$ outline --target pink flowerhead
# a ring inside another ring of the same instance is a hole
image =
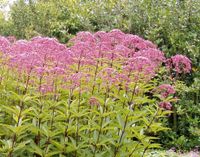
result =
[[[134,53],[134,51],[123,45],[119,44],[117,45],[116,45],[113,51],[118,54],[120,54],[118,55],[126,58],[128,58],[130,56],[132,56],[130,55]]]
[[[92,96],[89,100],[89,104],[93,106],[99,106],[100,104],[99,100],[97,98],[93,97]]]
[[[135,49],[137,46],[137,44],[145,42],[144,41],[144,40],[138,36],[137,35],[127,34],[126,35],[124,38],[123,43],[122,41],[123,45],[124,45],[129,48],[131,49]]]
[[[139,77],[140,74],[142,77],[142,78],[146,78],[148,80],[154,76],[155,74],[155,65],[151,60],[146,57],[138,56],[140,57],[130,58],[127,62],[127,64],[128,65],[124,66],[124,70],[129,72],[131,75],[131,73],[135,73],[136,77]]]
[[[94,36],[96,40],[96,42],[107,42],[109,38],[107,33],[103,31],[99,31],[95,33],[94,32]]]
[[[71,38],[71,42],[75,43],[82,42],[91,42],[89,43],[95,42],[95,38],[93,34],[89,32],[85,31],[84,33],[83,31],[78,33],[77,32],[76,38],[75,36],[72,40]]]
[[[4,37],[0,36],[0,52],[6,53],[7,52],[9,47],[11,44],[9,40]]]
[[[138,57],[141,56],[145,57],[149,59],[156,65],[158,65],[166,60],[164,56],[164,53],[157,49],[150,48],[148,49],[142,50],[135,53],[134,56],[134,57]]]
[[[34,71],[36,74],[36,75],[41,77],[42,76],[46,73],[47,70],[43,67],[36,67],[34,70]]]
[[[113,68],[104,68],[104,69],[100,71],[98,75],[100,79],[104,80],[103,81],[103,85],[105,83],[113,84],[117,82],[117,77],[116,79],[117,74],[117,70]]]
[[[39,89],[42,94],[45,94],[53,92],[53,87],[52,86],[47,84],[43,84]]]
[[[178,73],[189,73],[191,70],[191,62],[186,56],[182,55],[176,55],[172,57],[167,61],[167,66],[173,69],[174,68],[176,69],[174,70]]]
[[[16,41],[16,37],[14,36],[8,36],[7,39],[11,42],[9,43],[14,43]]]
[[[163,84],[161,85],[155,89],[156,93],[162,94],[160,95],[164,98],[165,98],[169,96],[171,94],[175,94],[175,90],[174,87],[168,84]]]
[[[159,107],[163,108],[167,110],[171,110],[172,108],[172,106],[170,102],[160,102],[159,105]]]
[[[112,44],[118,44],[122,42],[125,36],[125,35],[121,30],[117,29],[113,29],[113,30],[108,33],[108,34],[110,37],[112,41]]]
[[[85,73],[79,72],[77,73],[72,73],[68,76],[69,77],[65,79],[68,79],[69,84],[69,88],[73,89],[81,86],[81,84],[87,84],[90,80],[90,75]]]

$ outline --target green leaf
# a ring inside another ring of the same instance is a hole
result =
[[[51,143],[55,146],[57,146],[55,147],[59,150],[64,150],[62,149],[66,146],[65,145],[58,142],[54,140],[51,140]]]
[[[14,151],[17,151],[21,149],[26,149],[27,146],[26,145],[30,143],[31,140],[26,140],[28,141],[24,141],[16,144],[18,145],[16,147],[15,145]]]
[[[118,123],[120,127],[121,130],[124,126],[124,122],[121,115],[118,113],[117,116]]]
[[[29,148],[28,148],[30,152],[32,152],[41,156],[42,157],[43,157],[43,150],[34,143],[32,141],[31,144]]]

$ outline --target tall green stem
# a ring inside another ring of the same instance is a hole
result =
[[[101,116],[100,123],[100,129],[99,127],[97,139],[95,145],[94,152],[93,153],[93,157],[95,157],[97,149],[97,145],[99,142],[100,137],[102,133],[102,130],[104,118],[105,117]],[[106,110],[106,103],[108,96],[109,98],[109,93],[110,91],[108,85],[107,86],[107,87],[104,100],[103,108],[102,111],[103,109],[102,114],[104,114]]]

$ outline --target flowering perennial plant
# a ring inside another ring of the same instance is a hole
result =
[[[8,157],[15,156],[68,156],[72,157],[85,156],[144,156],[147,149],[159,147],[159,145],[154,143],[156,133],[166,129],[159,124],[159,118],[164,117],[170,113],[171,107],[171,96],[176,93],[172,85],[162,83],[168,80],[158,80],[159,71],[166,59],[163,52],[157,49],[156,45],[135,35],[122,33],[120,30],[113,30],[109,32],[100,31],[93,34],[89,32],[79,32],[69,43],[70,47],[59,43],[55,38],[35,37],[29,41],[21,40],[11,42],[7,39],[3,37],[0,38],[0,50],[2,53],[1,61],[0,82],[1,91],[0,122],[0,134],[1,138],[0,147],[0,154]],[[180,55],[172,57],[172,63],[176,68],[177,72],[189,72],[191,69],[190,60]],[[146,93],[153,93],[152,97]],[[160,97],[156,97],[159,93]]]

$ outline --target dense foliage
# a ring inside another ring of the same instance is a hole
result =
[[[144,156],[148,149],[157,148],[161,145],[155,143],[158,138],[158,133],[167,129],[162,124],[163,119],[168,119],[171,114],[171,110],[176,109],[173,105],[178,99],[174,97],[175,91],[172,73],[181,74],[187,73],[191,71],[191,62],[186,56],[179,55],[166,59],[163,53],[151,42],[131,34],[125,34],[117,29],[110,32],[97,32],[93,34],[86,32],[79,32],[76,37],[70,40],[70,47],[60,44],[56,39],[37,37],[33,38],[29,41],[23,40],[14,41],[14,44],[4,37],[0,37],[1,63],[1,79],[0,134],[1,138],[0,145],[0,153],[4,156],[30,156],[34,155],[43,157],[52,156],[135,156]]]
[[[6,36],[10,36],[12,41],[14,36],[19,39],[23,38],[30,39],[33,37],[38,35],[54,37],[58,38],[62,43],[66,43],[73,36],[80,31],[89,31],[93,32],[101,30],[109,31],[115,28],[121,29],[125,32],[136,34],[155,43],[164,52],[167,57],[178,54],[182,54],[188,56],[192,62],[192,73],[188,74],[177,74],[173,71],[171,71],[174,84],[176,91],[176,96],[180,100],[173,104],[176,108],[175,113],[167,120],[163,120],[163,122],[166,126],[171,128],[170,132],[160,134],[161,140],[159,142],[168,148],[175,147],[181,149],[190,149],[200,144],[199,134],[200,122],[199,118],[200,114],[200,57],[200,4],[198,0],[164,0],[160,1],[150,0],[144,0],[140,1],[136,0],[92,0],[94,1],[85,0],[16,0],[9,13],[10,15],[7,21],[4,19],[2,14],[0,12],[0,34]],[[7,0],[2,0],[1,3],[5,6]],[[185,83],[177,81],[178,80],[184,81]]]

